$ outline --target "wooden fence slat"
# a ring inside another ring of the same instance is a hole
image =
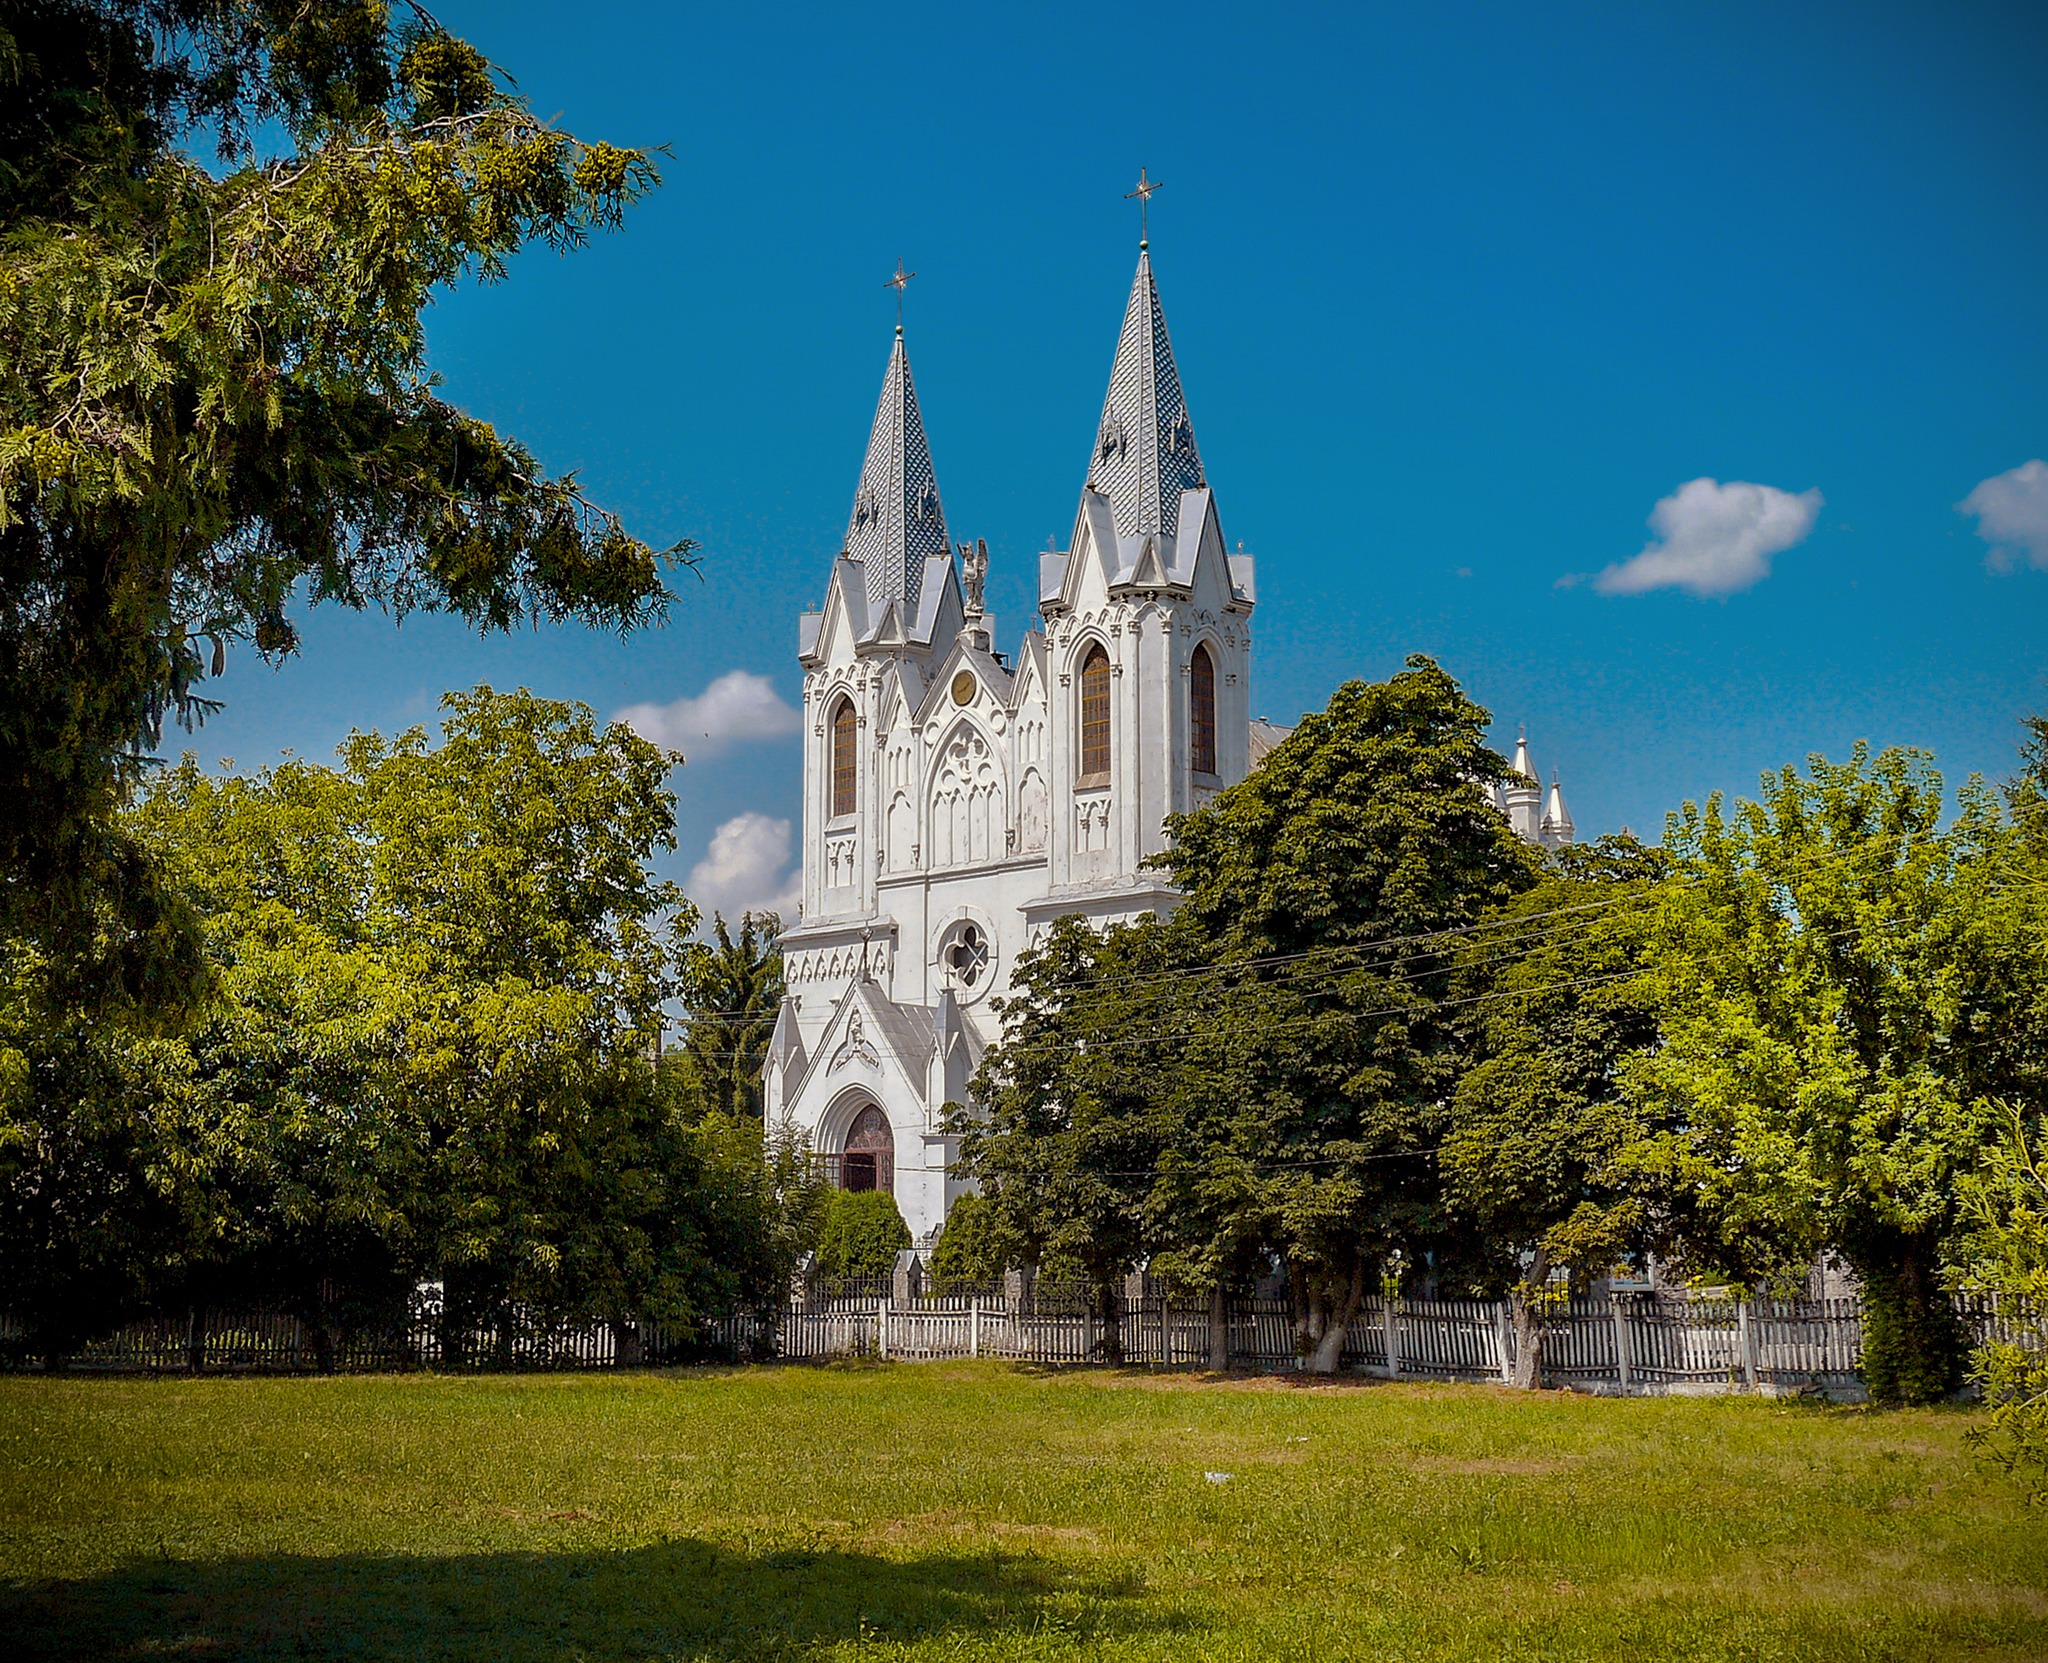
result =
[[[982,1356],[1069,1366],[1100,1357],[1097,1304],[1074,1289],[1047,1288],[1019,1307],[1001,1293],[953,1292],[898,1302],[886,1291],[859,1284],[796,1298],[774,1317],[737,1314],[680,1333],[646,1325],[626,1353],[613,1326],[560,1328],[508,1311],[502,1328],[460,1331],[444,1326],[438,1304],[417,1303],[385,1327],[335,1335],[332,1362],[341,1371],[430,1367],[598,1369],[706,1355],[805,1359],[854,1354],[930,1358]],[[1641,1393],[1680,1385],[1842,1391],[1855,1387],[1862,1349],[1860,1312],[1855,1300],[1732,1300],[1619,1294],[1569,1300],[1547,1318],[1543,1374],[1549,1382]],[[1501,1380],[1513,1371],[1513,1337],[1505,1303],[1464,1300],[1387,1301],[1368,1299],[1345,1334],[1339,1364],[1345,1371],[1439,1379]],[[124,1325],[78,1349],[71,1364],[87,1372],[310,1372],[319,1362],[314,1336],[288,1312],[199,1312]],[[1209,1308],[1146,1292],[1120,1298],[1112,1307],[1125,1360],[1152,1366],[1208,1365]],[[1226,1304],[1225,1329],[1232,1366],[1284,1372],[1299,1366],[1294,1318],[1284,1299],[1238,1299]],[[1978,1297],[1955,1305],[1969,1341],[2048,1345],[2048,1318]],[[27,1335],[18,1320],[0,1314],[0,1366],[28,1366]]]

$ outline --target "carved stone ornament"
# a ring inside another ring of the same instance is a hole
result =
[[[835,1053],[829,1070],[835,1072],[857,1058],[871,1066],[878,1065],[878,1052],[864,1037],[861,1013],[857,1008],[851,1015],[845,1039]]]

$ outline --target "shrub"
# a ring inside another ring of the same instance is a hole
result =
[[[981,1282],[1000,1276],[1005,1268],[995,1236],[995,1222],[981,1196],[969,1194],[955,1201],[940,1236],[931,1253],[930,1266],[936,1286],[942,1290],[950,1284]]]
[[[882,1277],[892,1272],[898,1251],[911,1245],[912,1236],[890,1193],[877,1191],[841,1191],[833,1196],[818,1246],[818,1267],[829,1276],[849,1278]]]

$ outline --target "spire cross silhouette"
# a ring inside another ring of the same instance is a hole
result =
[[[1136,199],[1140,201],[1141,211],[1141,249],[1149,247],[1147,216],[1150,195],[1162,187],[1162,182],[1149,180],[1146,170],[1142,165],[1140,179],[1135,188],[1125,196],[1125,200]]]
[[[899,257],[895,274],[885,282],[885,287],[893,288],[896,292],[897,302],[897,333],[902,332],[904,294],[909,281],[917,276],[916,272],[906,272]]]

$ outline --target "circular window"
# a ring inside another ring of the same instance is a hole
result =
[[[955,703],[963,706],[973,701],[977,688],[976,678],[971,672],[963,669],[954,678],[951,685],[951,693]]]
[[[971,998],[983,991],[990,978],[992,947],[983,930],[971,920],[956,924],[948,933],[940,957],[947,983],[963,997]]]

